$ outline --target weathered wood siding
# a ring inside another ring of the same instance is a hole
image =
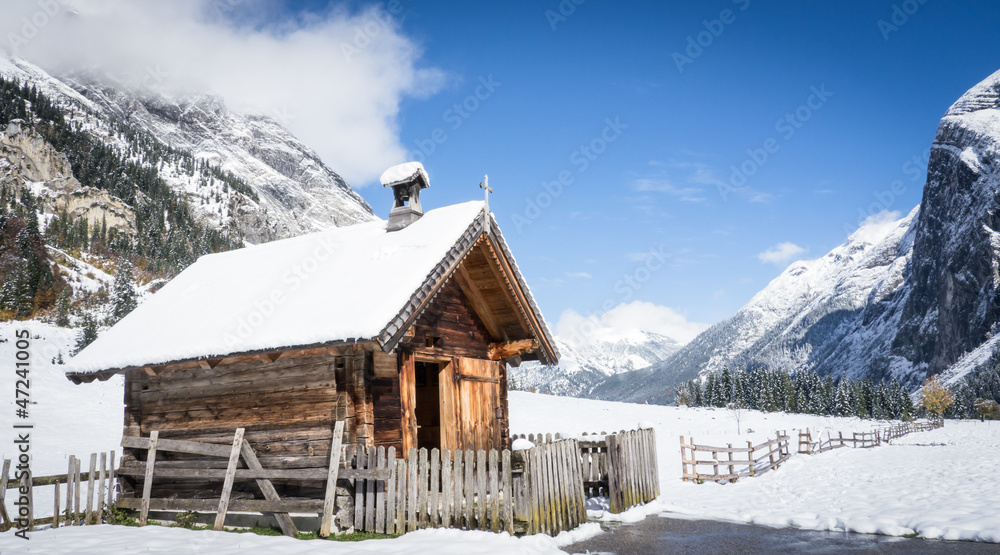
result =
[[[374,441],[376,445],[382,445],[386,447],[395,447],[397,453],[403,453],[402,411],[400,391],[400,379],[397,354],[377,351],[373,354],[374,372],[375,376],[372,385],[374,425]]]
[[[488,359],[488,348],[491,340],[488,332],[457,284],[452,279],[445,284],[435,300],[428,306],[414,324],[414,335],[405,346],[419,354],[434,356],[455,356],[484,359]]]
[[[146,437],[156,429],[161,439],[182,439],[230,445],[235,428],[246,428],[245,438],[253,447],[265,468],[327,468],[332,431],[337,419],[345,420],[345,443],[373,444],[375,424],[372,381],[366,371],[372,355],[362,351],[339,356],[324,353],[285,357],[269,362],[250,357],[230,364],[221,364],[213,368],[192,367],[167,367],[151,375],[141,370],[128,370],[125,379],[125,435]],[[167,496],[174,492],[196,492],[200,496],[215,494],[211,489],[197,491],[205,485],[177,480],[156,480],[154,496]],[[323,487],[321,483],[305,485],[292,481],[279,482],[275,484],[286,495],[312,495]],[[171,461],[199,459],[195,455],[165,454],[157,466],[169,467]],[[251,482],[237,485],[238,493],[252,495],[258,492]],[[123,467],[136,462],[137,452],[125,451],[122,461]],[[226,462],[206,459],[202,462],[207,469]],[[132,483],[132,487],[142,487],[140,478]]]

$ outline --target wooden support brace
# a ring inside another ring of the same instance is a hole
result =
[[[284,534],[293,538],[297,538],[298,532],[292,520],[287,512],[276,512],[274,514]],[[248,442],[244,442],[242,446],[242,456],[248,467],[253,470],[262,470],[263,468],[254,451]],[[257,479],[256,481],[263,493],[266,500],[274,502],[281,501],[272,483],[266,479]]]
[[[139,525],[144,527],[147,523],[152,484],[158,439],[158,431],[154,430],[150,435],[149,449],[147,454],[146,471],[144,478],[142,502],[140,508],[140,512]]]
[[[244,428],[238,428],[235,433],[234,438],[233,445],[229,460],[215,520],[213,529],[217,531],[222,531],[229,504],[232,489],[238,465],[243,444]]]
[[[330,463],[321,524],[320,531],[320,537],[328,537],[333,529],[333,515],[336,493],[336,484],[342,456],[342,439],[344,427],[344,421],[337,421],[334,430],[330,455]]]

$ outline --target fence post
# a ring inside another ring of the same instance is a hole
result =
[[[502,451],[501,461],[503,470],[502,479],[503,501],[503,521],[504,525],[503,529],[510,534],[514,534],[513,519],[514,513],[513,486],[511,462],[511,451],[507,449]]]
[[[97,523],[99,524],[103,523],[105,491],[105,481],[106,475],[105,468],[107,464],[107,453],[102,452],[100,458],[100,475],[97,502]],[[58,483],[55,488],[58,493]]]
[[[141,500],[139,525],[144,526],[147,524],[155,462],[158,440],[158,430],[153,430],[150,435],[150,446],[148,450],[142,501]],[[78,479],[76,495],[79,500],[79,481]],[[77,463],[77,476],[79,476],[79,463]]]
[[[109,510],[114,506],[115,500],[115,484],[116,470],[115,465],[116,453],[113,449],[110,453],[109,467],[108,482],[107,503]]]
[[[747,447],[749,464],[749,468],[750,476],[754,477],[756,472],[755,469],[755,465],[754,448],[751,441],[747,441]]]
[[[243,442],[244,428],[239,428],[235,430],[234,438],[223,486],[213,527],[214,531],[222,531],[229,504],[230,496],[235,479],[235,475],[238,465]]]

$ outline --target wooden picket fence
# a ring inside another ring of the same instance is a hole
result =
[[[92,453],[89,458],[89,472],[81,472],[83,462],[75,456],[69,456],[67,474],[43,476],[32,476],[28,473],[23,473],[20,480],[11,479],[12,460],[3,460],[2,475],[0,479],[0,532],[15,527],[33,531],[35,526],[49,524],[56,528],[63,526],[98,524],[105,522],[109,508],[115,505],[115,450],[108,453]],[[53,517],[36,518],[35,491],[41,487],[53,487]],[[8,489],[14,489],[16,513],[13,517],[8,513],[5,498]],[[62,484],[66,485],[64,502],[60,493]],[[25,489],[27,493],[21,494],[19,489]]]
[[[579,440],[581,469],[586,497],[608,497],[611,513],[619,513],[631,507],[654,500],[659,494],[659,482],[654,429],[644,429],[608,434],[602,431],[598,434],[583,434]],[[524,434],[510,438],[514,440],[520,438],[543,443],[559,439],[559,434],[529,434],[526,438]]]
[[[789,448],[789,436],[784,432],[778,432],[775,438],[754,446],[749,440],[746,447],[734,447],[731,443],[724,447],[707,446],[695,444],[693,437],[687,444],[684,436],[680,436],[682,471],[682,479],[700,483],[704,481],[735,482],[740,478],[757,476],[776,468],[791,456]],[[699,458],[698,452],[709,454],[711,458]],[[698,468],[707,466],[712,468],[711,474]]]
[[[406,459],[395,459],[395,449],[358,447],[352,463],[357,468],[392,469],[387,480],[356,480],[354,531],[399,534],[428,527],[443,527],[460,529],[554,534],[580,526],[586,519],[582,472],[577,462],[579,449],[577,439],[551,441],[524,451],[411,449]]]
[[[474,530],[514,531],[512,459],[510,450],[486,450],[410,449],[407,459],[396,459],[395,448],[357,446],[355,456],[346,464],[359,470],[376,469],[388,472],[387,479],[355,479],[354,530],[379,533],[399,534],[427,527],[444,527]]]
[[[943,427],[943,421],[939,420],[926,421],[928,422],[905,423],[873,430],[869,432],[852,432],[849,437],[845,437],[843,432],[838,432],[836,437],[829,433],[823,438],[822,434],[817,434],[817,438],[813,440],[812,431],[808,429],[799,431],[799,442],[798,453],[803,454],[816,454],[843,447],[864,448],[871,448],[912,433],[926,431]]]

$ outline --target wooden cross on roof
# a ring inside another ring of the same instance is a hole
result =
[[[485,204],[486,212],[490,212],[489,205],[489,194],[493,192],[493,190],[488,184],[488,175],[484,175],[484,181],[479,184],[480,188],[485,189]]]

